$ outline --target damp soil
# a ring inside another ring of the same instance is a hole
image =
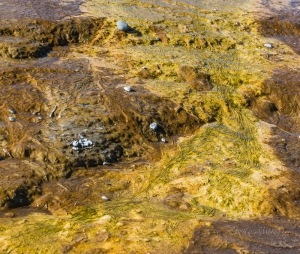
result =
[[[225,220],[214,221],[202,227],[201,230],[196,230],[192,241],[188,249],[183,253],[192,253],[196,254],[205,253],[221,253],[225,254],[244,253],[295,253],[299,252],[300,243],[299,234],[299,221],[294,220],[281,217],[275,217],[273,218],[265,218],[250,220],[229,221]]]

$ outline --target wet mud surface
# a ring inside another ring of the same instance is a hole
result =
[[[55,21],[70,17],[82,14],[79,8],[83,1],[77,0],[65,1],[61,1],[57,0],[45,1],[42,5],[39,1],[33,0],[28,0],[24,1],[20,0],[10,0],[8,1],[2,1],[0,4],[1,8],[0,13],[2,22],[5,20],[10,22],[15,21],[20,24],[21,24],[20,20],[29,18],[33,20],[38,19],[51,20],[49,21],[55,20]]]
[[[224,254],[243,253],[295,253],[299,252],[300,245],[299,232],[299,222],[289,219],[278,217],[273,218],[256,219],[249,221],[245,220],[235,221],[231,221],[221,220],[205,226],[200,230],[195,231],[193,240],[188,249],[183,253],[222,253]]]
[[[46,1],[42,4],[35,1],[13,1],[0,2],[0,90],[0,220],[0,253],[39,253],[39,248],[51,253],[296,253],[299,249],[300,156],[299,80],[300,70],[297,66],[299,51],[299,23],[297,3],[292,3],[292,12],[280,10],[281,4],[272,5],[271,1],[223,4],[219,11],[210,1],[137,1]],[[115,22],[122,17],[133,27],[129,32],[116,30]],[[260,20],[254,5],[269,8]],[[55,246],[49,245],[49,241],[56,242]]]

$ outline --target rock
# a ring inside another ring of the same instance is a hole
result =
[[[106,201],[110,201],[111,199],[104,195],[102,195],[101,198]]]
[[[9,121],[14,122],[15,120],[15,118],[11,116],[8,117]]]
[[[150,128],[153,130],[156,130],[158,126],[159,125],[155,122],[154,122],[150,124]]]
[[[130,29],[129,25],[125,22],[121,20],[120,19],[117,23],[117,28],[122,31],[128,31]]]
[[[14,114],[15,114],[15,111],[14,110],[10,108],[9,110],[8,108],[9,113]]]
[[[264,44],[264,46],[269,48],[273,48],[273,45],[269,43],[265,43],[267,44]]]
[[[129,86],[125,86],[124,89],[125,91],[130,92],[132,91],[132,88]]]

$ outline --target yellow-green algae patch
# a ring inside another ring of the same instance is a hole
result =
[[[280,208],[276,202],[277,197],[270,194],[270,188],[275,190],[288,180],[284,176],[285,169],[272,153],[271,149],[262,142],[268,139],[270,126],[256,119],[250,110],[246,109],[247,103],[243,96],[250,93],[261,95],[261,84],[264,78],[270,76],[274,64],[265,57],[269,50],[263,47],[265,40],[256,33],[257,25],[252,15],[246,12],[246,8],[251,8],[250,0],[242,9],[241,4],[228,4],[216,11],[211,1],[202,2],[193,6],[180,1],[154,1],[150,3],[143,1],[86,1],[85,9],[89,15],[108,17],[105,25],[88,47],[80,53],[93,58],[94,66],[111,66],[124,68],[127,72],[126,79],[130,85],[138,85],[136,78],[144,67],[148,68],[150,75],[148,80],[143,79],[143,86],[152,92],[171,99],[205,122],[193,135],[179,139],[176,150],[170,139],[165,146],[161,160],[148,166],[136,167],[131,171],[106,173],[107,178],[127,180],[131,182],[127,189],[116,188],[112,201],[87,207],[69,209],[69,215],[55,215],[35,214],[22,218],[3,219],[0,228],[1,253],[84,253],[88,251],[100,253],[180,253],[186,247],[196,226],[202,226],[201,220],[209,220],[223,216],[230,218],[246,218],[272,214],[276,208],[283,214],[287,214],[290,207]],[[213,87],[212,91],[197,91],[178,78],[178,69],[185,65],[195,67],[200,71],[209,75]],[[143,35],[116,33],[115,22],[122,18]],[[284,51],[281,61],[287,63],[292,50],[277,41],[270,41],[277,45],[277,52]],[[165,33],[166,41],[156,40],[157,32],[152,26],[158,27]],[[275,63],[278,67],[284,63]]]
[[[6,226],[1,227],[1,244],[0,253],[82,253],[87,250],[96,249],[100,250],[104,253],[136,253],[138,247],[138,253],[153,251],[160,254],[164,251],[171,252],[178,252],[182,246],[185,246],[192,233],[193,228],[200,224],[193,214],[187,213],[180,213],[152,204],[127,200],[121,201],[117,200],[102,206],[97,206],[93,208],[84,208],[67,216],[59,216],[39,214],[32,214],[25,219],[21,218],[16,218],[3,221]]]

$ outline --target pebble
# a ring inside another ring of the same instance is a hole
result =
[[[11,116],[8,117],[9,121],[14,122],[15,120],[15,118]]]
[[[267,43],[265,44],[264,45],[264,46],[269,48],[273,48],[272,44],[268,43]]]
[[[103,198],[101,199],[108,201],[110,201],[110,197],[109,199],[108,197],[104,195],[100,197]]]
[[[150,128],[153,130],[156,130],[158,126],[156,122],[154,122],[150,124]]]
[[[12,109],[8,109],[9,113],[14,114],[15,114],[15,111]]]
[[[76,140],[75,139],[72,143],[73,148],[74,147],[77,147],[79,144],[80,143]]]
[[[129,25],[125,22],[121,20],[120,19],[117,23],[117,28],[122,31],[128,31],[129,29]]]
[[[83,147],[88,147],[93,145],[93,142],[90,140],[86,139],[82,139],[78,142],[81,143]]]
[[[161,138],[161,141],[165,143],[167,142],[165,138]]]
[[[125,86],[124,89],[125,91],[130,92],[132,91],[132,88],[129,86]]]
[[[74,140],[70,143],[68,144],[72,146],[72,149],[78,151],[80,149],[82,149],[91,148],[93,144],[92,140],[91,140],[85,138],[78,140]]]

